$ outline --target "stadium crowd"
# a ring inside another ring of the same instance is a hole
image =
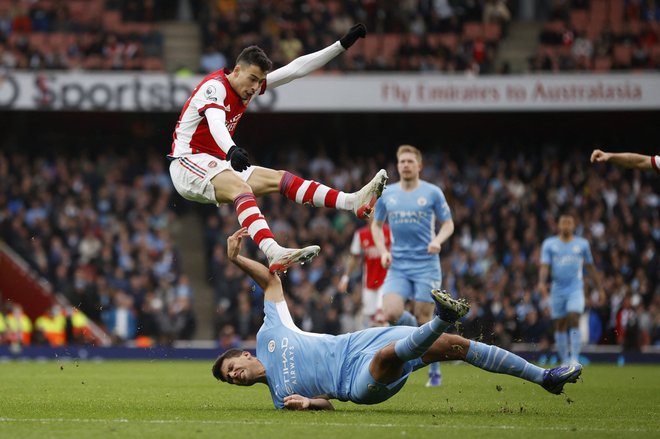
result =
[[[0,0],[0,66],[6,69],[55,70],[163,70],[163,37],[158,28],[158,22],[164,10],[171,9],[169,0],[150,0],[146,1],[124,0],[73,0],[63,1],[41,0],[37,1],[15,0]]]
[[[312,0],[274,2],[206,1],[186,3],[190,13],[200,22],[203,48],[199,69],[203,72],[215,71],[232,63],[242,48],[250,44],[259,44],[271,55],[277,68],[301,54],[320,49],[332,43],[357,21],[366,22],[373,35],[360,52],[330,64],[326,68],[332,70],[385,70],[494,72],[494,59],[498,42],[512,15],[505,0],[492,0],[463,2],[451,1],[364,2],[346,1],[321,2]],[[160,21],[180,18],[181,2],[173,0],[152,0],[143,2],[132,0],[49,1],[1,0],[0,5],[0,66],[12,69],[163,70],[164,37],[159,30]]]
[[[549,346],[552,332],[548,303],[536,292],[541,241],[555,232],[559,211],[567,209],[578,219],[578,233],[590,241],[596,265],[603,274],[607,297],[601,297],[587,285],[587,312],[584,318],[589,343],[621,344],[630,349],[660,342],[660,246],[660,218],[658,214],[657,175],[627,174],[619,170],[589,168],[582,153],[562,158],[550,149],[538,159],[497,150],[468,156],[459,153],[431,154],[426,158],[423,178],[441,185],[453,211],[456,231],[442,251],[444,287],[469,299],[474,307],[460,329],[466,335],[504,345],[520,341]],[[336,287],[341,275],[352,234],[359,223],[346,213],[320,209],[301,209],[279,197],[272,196],[263,201],[262,206],[275,234],[288,245],[318,243],[322,249],[321,255],[308,266],[292,268],[284,279],[285,287],[293,299],[292,312],[298,325],[306,330],[333,334],[355,330],[359,325],[359,278],[353,278],[353,294],[339,295]],[[259,290],[225,259],[225,239],[236,227],[234,219],[226,215],[227,221],[211,214],[207,219],[205,240],[208,244],[209,275],[215,290],[217,306],[216,329],[232,325],[243,339],[253,337],[260,324],[262,303]],[[329,181],[337,187],[356,188],[381,165],[389,162],[344,157],[336,162],[323,156],[313,157],[296,150],[281,166],[320,181]],[[397,176],[395,167],[390,164],[388,171],[391,176]],[[260,257],[253,245],[252,256]]]
[[[65,2],[13,0],[0,0],[0,66],[11,69],[164,70],[164,37],[160,29],[160,21],[182,19],[186,14],[194,18],[200,25],[202,53],[199,66],[185,66],[189,70],[209,72],[231,65],[241,49],[250,44],[258,44],[271,56],[277,68],[297,57],[333,43],[356,22],[366,22],[371,36],[348,56],[338,58],[324,68],[333,71],[388,71],[467,72],[473,74],[507,73],[507,64],[495,65],[498,47],[510,24],[517,16],[518,2],[503,0],[412,0],[401,2],[291,0],[274,2],[240,1],[235,0],[187,2],[182,0],[69,0]],[[650,0],[546,0],[535,4],[537,19],[544,23],[538,50],[530,59],[530,71],[563,71],[654,70],[660,65],[660,7]]]
[[[494,73],[494,62],[498,43],[512,16],[505,0],[466,1],[447,0],[433,1],[416,0],[401,2],[362,2],[349,0],[325,2],[306,0],[277,2],[242,2],[228,1],[204,3],[205,7],[199,15],[203,31],[202,44],[205,49],[202,59],[202,70],[210,72],[231,64],[242,48],[250,44],[258,44],[270,55],[276,67],[284,65],[296,57],[322,48],[334,42],[356,22],[364,22],[370,31],[370,36],[350,56],[338,58],[325,67],[329,70],[376,71],[405,71]]]
[[[587,165],[586,155],[575,151],[568,157],[549,147],[533,156],[495,148],[468,155],[452,149],[444,153],[426,153],[423,178],[441,185],[452,210],[456,231],[441,251],[445,288],[469,299],[473,307],[460,328],[463,334],[505,346],[520,341],[549,346],[552,335],[548,306],[536,290],[541,240],[554,232],[559,211],[567,209],[577,217],[578,233],[590,241],[597,268],[604,274],[605,297],[601,297],[587,285],[587,311],[584,320],[589,343],[620,344],[629,349],[660,342],[660,225],[657,175]],[[30,157],[21,153],[0,154],[0,236],[86,316],[106,328],[118,343],[136,339],[141,343],[169,343],[194,336],[195,318],[191,312],[192,290],[180,267],[180,258],[167,228],[177,218],[171,204],[174,198],[164,158],[154,153],[145,160],[109,152],[93,157],[64,158]],[[351,295],[336,292],[353,232],[362,223],[346,212],[299,206],[274,194],[259,201],[274,233],[283,245],[319,244],[323,252],[308,265],[291,268],[283,279],[292,300],[291,309],[297,324],[305,330],[335,334],[359,329],[359,273],[352,278]],[[231,346],[254,337],[262,321],[263,292],[226,259],[226,237],[238,227],[232,207],[224,205],[219,212],[207,208],[204,233],[208,274],[214,294],[216,332],[221,345]],[[308,156],[304,150],[293,150],[270,165],[350,190],[356,189],[382,165],[396,181],[395,165],[381,154],[375,158]],[[254,258],[262,257],[250,240],[247,249]],[[7,308],[6,316],[21,314]]]
[[[172,190],[163,157],[154,155],[147,158],[106,153],[94,158],[85,156],[49,158],[45,156],[37,158],[19,153],[0,153],[0,237],[42,276],[50,280],[55,291],[68,299],[69,303],[93,321],[103,326],[117,343],[138,338],[144,343],[170,344],[173,340],[190,338],[194,332],[195,320],[190,308],[192,293],[187,277],[179,271],[176,247],[168,233],[168,226],[176,217],[170,206]],[[44,313],[56,332],[64,333],[66,309],[55,309]],[[14,315],[13,309],[7,309],[7,317]]]
[[[660,5],[651,0],[574,0],[554,2],[549,19],[544,25],[540,37],[540,44],[536,54],[530,60],[530,71],[587,71],[606,72],[612,70],[656,70],[660,68]]]

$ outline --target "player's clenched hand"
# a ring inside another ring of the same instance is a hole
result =
[[[310,399],[306,397],[296,394],[286,396],[283,400],[285,408],[292,410],[305,410],[309,409],[310,405]]]
[[[242,240],[245,236],[250,236],[246,227],[242,227],[227,238],[227,250],[228,258],[232,261],[236,259],[240,251]]]
[[[439,254],[441,250],[441,246],[442,245],[431,242],[428,246],[427,249],[428,254]]]
[[[348,49],[356,42],[358,38],[365,38],[367,31],[365,24],[359,23],[351,27],[347,33],[347,34],[343,36],[340,40],[341,45],[346,49]]]
[[[607,162],[612,154],[603,151],[599,149],[596,149],[592,152],[590,161],[593,163]]]
[[[246,169],[250,166],[250,164],[247,150],[241,147],[234,145],[229,150],[226,155],[226,160],[230,162],[233,169],[238,172],[244,171]]]
[[[381,256],[381,264],[383,268],[389,268],[392,262],[392,257],[390,252],[384,252]]]

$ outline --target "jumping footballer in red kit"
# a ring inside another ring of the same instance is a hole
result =
[[[350,248],[350,255],[347,261],[345,273],[342,277],[338,285],[339,292],[343,293],[347,291],[350,274],[356,269],[362,259],[363,263],[362,288],[362,302],[363,328],[374,326],[383,326],[385,320],[382,311],[383,294],[381,289],[388,270],[381,263],[381,256],[375,245],[371,231],[370,223],[355,231]],[[386,223],[383,228],[386,248],[391,249],[391,235],[389,227]]]
[[[212,204],[231,203],[235,205],[239,223],[248,230],[250,236],[267,256],[270,272],[284,272],[290,265],[312,259],[321,249],[314,245],[299,249],[284,248],[278,244],[256,202],[256,197],[277,192],[298,203],[353,211],[362,219],[370,214],[388,179],[385,170],[380,170],[368,184],[355,193],[345,193],[311,180],[305,180],[287,171],[270,169],[251,165],[246,149],[235,144],[232,137],[247,106],[253,97],[302,77],[319,68],[352,46],[358,38],[366,37],[366,27],[357,23],[337,42],[321,50],[295,59],[285,66],[271,72],[272,63],[263,50],[256,46],[246,47],[238,57],[233,70],[222,70],[209,74],[197,86],[183,108],[175,129],[171,153],[170,174],[174,185],[179,194],[188,200]]]

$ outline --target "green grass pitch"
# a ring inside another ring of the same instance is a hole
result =
[[[278,411],[273,408],[267,388],[262,385],[239,388],[215,382],[210,373],[211,361],[144,361],[68,362],[50,361],[46,362],[8,362],[0,364],[0,438],[40,438],[148,437],[169,438],[235,437],[246,438],[346,438],[361,439],[394,437],[398,438],[549,437],[660,437],[660,366],[625,366],[593,365],[586,367],[581,381],[566,387],[567,395],[551,396],[539,386],[506,376],[491,374],[467,365],[443,364],[444,383],[441,388],[425,389],[425,370],[415,373],[401,392],[385,403],[373,407],[335,402],[336,412],[298,412]]]

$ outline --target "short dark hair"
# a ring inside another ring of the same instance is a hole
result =
[[[226,382],[226,379],[222,376],[221,372],[221,368],[224,361],[226,359],[240,356],[243,351],[239,349],[229,349],[223,353],[217,358],[212,367],[212,373],[215,378],[220,381]]]
[[[267,72],[271,70],[273,66],[272,62],[261,48],[255,45],[252,45],[245,48],[239,55],[236,60],[236,64],[240,64],[255,65],[259,67],[262,71]]]
[[[574,221],[576,216],[574,213],[574,210],[569,206],[564,206],[559,210],[559,214],[558,218],[560,218],[564,216],[567,217],[571,217]]]

